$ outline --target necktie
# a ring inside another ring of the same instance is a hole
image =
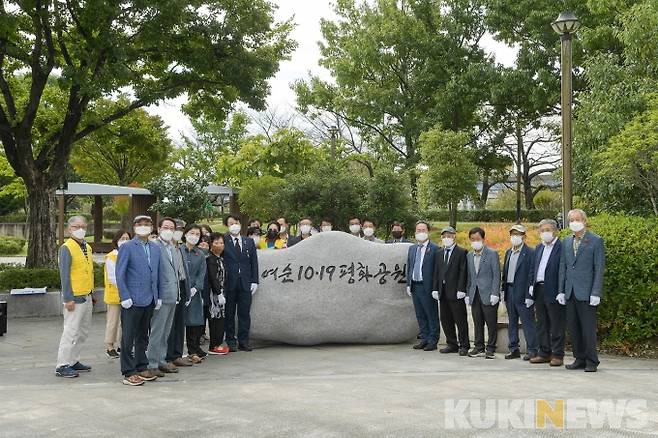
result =
[[[421,266],[422,247],[420,244],[417,249],[417,251],[414,266],[414,270],[413,279],[416,281],[421,281],[421,272],[422,264]]]
[[[235,238],[235,246],[238,253],[239,254],[241,255],[241,248],[239,240],[239,238]]]
[[[451,251],[447,249],[443,251],[445,252],[444,256],[444,265],[447,265],[449,260],[450,252]]]
[[[577,237],[574,236],[573,247],[574,251],[574,255],[577,255],[578,250],[581,242],[581,238]]]

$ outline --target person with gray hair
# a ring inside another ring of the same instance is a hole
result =
[[[583,369],[587,372],[596,372],[599,364],[597,352],[597,310],[601,300],[605,265],[605,250],[602,238],[587,229],[587,217],[584,211],[579,209],[574,209],[569,212],[567,216],[569,227],[573,234],[564,239],[560,263],[559,282],[559,292],[556,298],[559,303],[566,306],[567,322],[573,345],[574,362],[565,367],[570,370]]]
[[[552,219],[543,219],[539,224],[540,237],[541,241],[535,248],[535,255],[533,277],[530,282],[529,295],[533,297],[535,304],[535,310],[537,318],[537,334],[539,346],[538,355],[529,361],[534,364],[547,363],[554,367],[563,366],[566,323],[566,308],[557,301],[562,243],[558,235],[558,223]]]
[[[73,378],[78,377],[80,372],[86,372],[91,371],[91,367],[80,362],[80,355],[83,344],[87,338],[91,323],[93,305],[95,301],[92,295],[94,288],[94,279],[92,249],[85,239],[87,224],[86,219],[81,216],[73,216],[68,221],[68,229],[70,236],[59,249],[59,266],[62,294],[64,305],[64,325],[58,352],[57,365],[55,372],[57,377]]]

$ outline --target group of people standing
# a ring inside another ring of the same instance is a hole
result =
[[[107,306],[105,344],[108,357],[120,359],[124,385],[138,386],[171,373],[178,373],[180,368],[202,363],[208,354],[222,355],[240,350],[252,351],[249,341],[251,299],[258,287],[258,259],[254,241],[241,235],[240,217],[229,215],[225,221],[229,231],[224,235],[212,232],[209,227],[185,223],[181,220],[166,217],[159,221],[155,235],[151,216],[140,215],[134,218],[132,232],[119,230],[112,241],[113,249],[106,257],[104,299]],[[90,371],[91,367],[80,362],[80,351],[90,328],[94,285],[92,251],[85,239],[87,223],[84,217],[74,216],[68,222],[70,237],[59,250],[59,259],[64,307],[64,329],[60,342],[56,375],[62,377],[78,377],[80,372]],[[209,333],[208,352],[202,350],[201,340],[208,325]],[[238,317],[236,338],[236,312]]]
[[[539,225],[541,243],[534,249],[525,244],[527,230],[522,224],[514,224],[509,230],[511,247],[505,252],[502,274],[498,253],[486,245],[485,230],[479,227],[469,230],[470,252],[455,243],[456,230],[449,226],[441,231],[442,247],[429,240],[430,225],[422,220],[416,224],[415,235],[417,243],[409,248],[407,266],[407,294],[412,298],[420,331],[419,342],[412,348],[427,351],[437,350],[440,324],[443,328],[447,343],[440,353],[457,353],[461,356],[495,358],[499,303],[504,302],[509,316],[508,335],[509,352],[504,359],[521,358],[518,327],[520,319],[528,350],[523,359],[535,364],[548,363],[552,366],[562,366],[564,359],[565,333],[568,325],[575,359],[566,369],[583,369],[587,372],[596,372],[599,364],[597,352],[597,308],[601,301],[605,261],[604,243],[600,237],[587,229],[587,217],[585,211],[574,209],[568,213],[570,235],[560,240],[557,222],[551,219],[543,219]],[[470,307],[474,325],[474,349],[470,346],[467,307]],[[485,324],[488,335],[485,345]]]

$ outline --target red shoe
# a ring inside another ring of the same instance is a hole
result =
[[[229,353],[229,348],[225,346],[218,346],[209,350],[208,353],[214,355],[225,355]]]

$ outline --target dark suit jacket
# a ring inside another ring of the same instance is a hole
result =
[[[239,285],[246,291],[249,291],[252,283],[259,283],[259,277],[257,251],[253,239],[247,238],[243,236],[239,236],[242,250],[239,254],[234,243],[234,237],[229,233],[224,234],[225,250],[223,254],[226,273],[226,286],[227,290],[237,290]]]
[[[544,284],[543,288],[544,292],[544,301],[548,304],[555,302],[559,287],[559,272],[562,249],[562,241],[558,238],[555,243],[548,260],[545,271],[544,278]],[[535,265],[532,284],[534,285],[537,280],[537,272],[545,249],[545,245],[541,243],[535,248]]]
[[[431,294],[434,282],[433,279],[435,260],[436,255],[439,251],[439,247],[430,241],[425,249],[425,255],[423,259],[423,263],[421,268],[423,279],[423,289],[429,294]],[[411,287],[414,266],[418,247],[418,243],[413,245],[408,248],[407,273],[407,285]]]
[[[291,247],[295,245],[303,240],[302,236],[292,236],[294,237],[290,237],[287,242],[287,247]],[[309,238],[310,236],[306,237]]]
[[[434,278],[434,283],[433,290],[439,291],[439,299],[447,299],[453,301],[457,301],[456,292],[466,292],[467,278],[467,251],[459,246],[455,245],[446,266],[444,262],[445,254],[445,249],[441,247],[435,259]],[[442,285],[445,280],[445,291]]]
[[[160,298],[159,285],[159,278],[160,250],[159,246],[152,242],[147,242],[151,258],[148,258],[144,249],[144,245],[137,236],[119,248],[116,266],[116,277],[121,301],[132,299],[135,307],[146,307],[154,303]]]
[[[601,237],[588,230],[582,238],[577,255],[573,251],[573,234],[563,240],[560,268],[559,291],[564,293],[567,300],[574,294],[578,301],[589,301],[591,296],[601,297],[603,284],[605,265],[605,254],[604,243]]]
[[[505,254],[505,259],[502,274],[502,289],[505,293],[504,299],[509,302],[513,300],[518,303],[523,302],[527,298],[533,299],[529,294],[529,287],[533,284],[532,280],[534,276],[534,250],[527,245],[523,244],[517,263],[514,278],[514,296],[509,296],[507,288],[508,267],[512,249],[508,249]]]

